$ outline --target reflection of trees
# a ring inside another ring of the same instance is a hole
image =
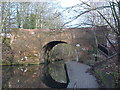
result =
[[[5,81],[6,82],[4,86],[4,87],[11,88],[46,88],[46,87],[41,81],[41,68],[42,64],[41,66],[39,65],[35,65],[31,66],[19,66],[9,67],[14,69],[12,70],[14,71],[8,71],[9,74],[12,74],[9,80]],[[2,77],[6,79],[8,77],[4,77],[4,76]]]
[[[40,75],[39,66],[23,66],[16,68],[14,71],[14,76],[15,77],[11,78],[10,82],[13,88],[39,88],[41,83],[40,80]]]
[[[9,83],[8,83],[11,78],[12,78],[13,74],[13,67],[9,66],[2,66],[2,88],[4,89],[8,88]]]
[[[66,71],[64,67],[64,63],[63,63],[59,61],[60,62],[50,63],[44,66],[43,71],[43,78],[42,79],[43,83],[45,83],[48,87],[55,88],[66,88],[68,84],[69,80],[68,82],[68,77],[66,75]]]
[[[66,88],[68,84],[68,77],[66,75],[66,71],[64,67],[64,63],[62,61],[58,61],[60,62],[51,63],[47,65],[41,65],[25,66],[15,66],[13,67],[9,66],[11,67],[5,66],[3,68],[3,72],[2,70],[3,74],[2,77],[3,79],[2,84],[3,84],[2,88],[6,89],[7,88],[44,88],[48,87],[53,88]]]

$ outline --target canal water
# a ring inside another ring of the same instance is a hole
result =
[[[32,65],[16,66],[3,66],[2,69],[2,88],[6,89],[7,88],[66,88],[67,86],[69,81],[67,76],[67,72],[65,68],[65,65],[63,61],[60,61],[56,62],[48,64]]]

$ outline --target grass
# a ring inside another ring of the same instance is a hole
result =
[[[113,75],[111,74],[106,74],[98,70],[95,70],[95,71],[99,77],[106,89],[107,88],[115,88],[115,79]]]
[[[12,63],[3,62],[1,63],[0,64],[0,65],[5,66],[13,65],[13,66],[26,65],[38,65],[43,63],[14,63],[16,62]]]

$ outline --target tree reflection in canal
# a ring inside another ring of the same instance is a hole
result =
[[[8,74],[10,78],[8,79],[6,83],[2,83],[4,84],[3,87],[4,88],[46,88],[46,86],[42,83],[41,78],[41,70],[40,70],[42,67],[42,65],[33,65],[29,66],[12,66],[9,68],[13,70],[6,72],[5,71],[4,67],[3,70],[3,78],[6,77],[8,77]],[[2,82],[5,82],[6,80],[7,79],[3,79]],[[9,75],[10,73],[11,75],[11,76]]]
[[[21,66],[3,66],[3,72],[2,70],[3,74],[2,78],[3,76],[2,82],[4,90],[6,88],[66,88],[68,83],[68,78],[66,76],[66,72],[64,68],[64,62],[60,61],[58,62],[51,63],[47,65],[40,64],[42,65],[37,65]]]

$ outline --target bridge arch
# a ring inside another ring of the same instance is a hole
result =
[[[46,54],[46,52],[51,50],[54,46],[58,44],[65,43],[67,44],[67,42],[61,41],[52,41],[43,46],[43,48],[45,52]]]
[[[48,61],[48,56],[49,58],[48,54],[52,49],[52,48],[58,44],[64,43],[67,44],[67,42],[63,41],[52,41],[50,42],[49,42],[45,45],[44,45],[42,49],[42,53],[41,58],[43,62]]]
[[[66,42],[64,41],[52,41],[50,42],[49,42],[45,45],[43,46],[41,58],[43,62],[48,62],[62,60],[68,60],[69,58],[69,60],[75,57],[76,57],[76,49],[72,46]]]

